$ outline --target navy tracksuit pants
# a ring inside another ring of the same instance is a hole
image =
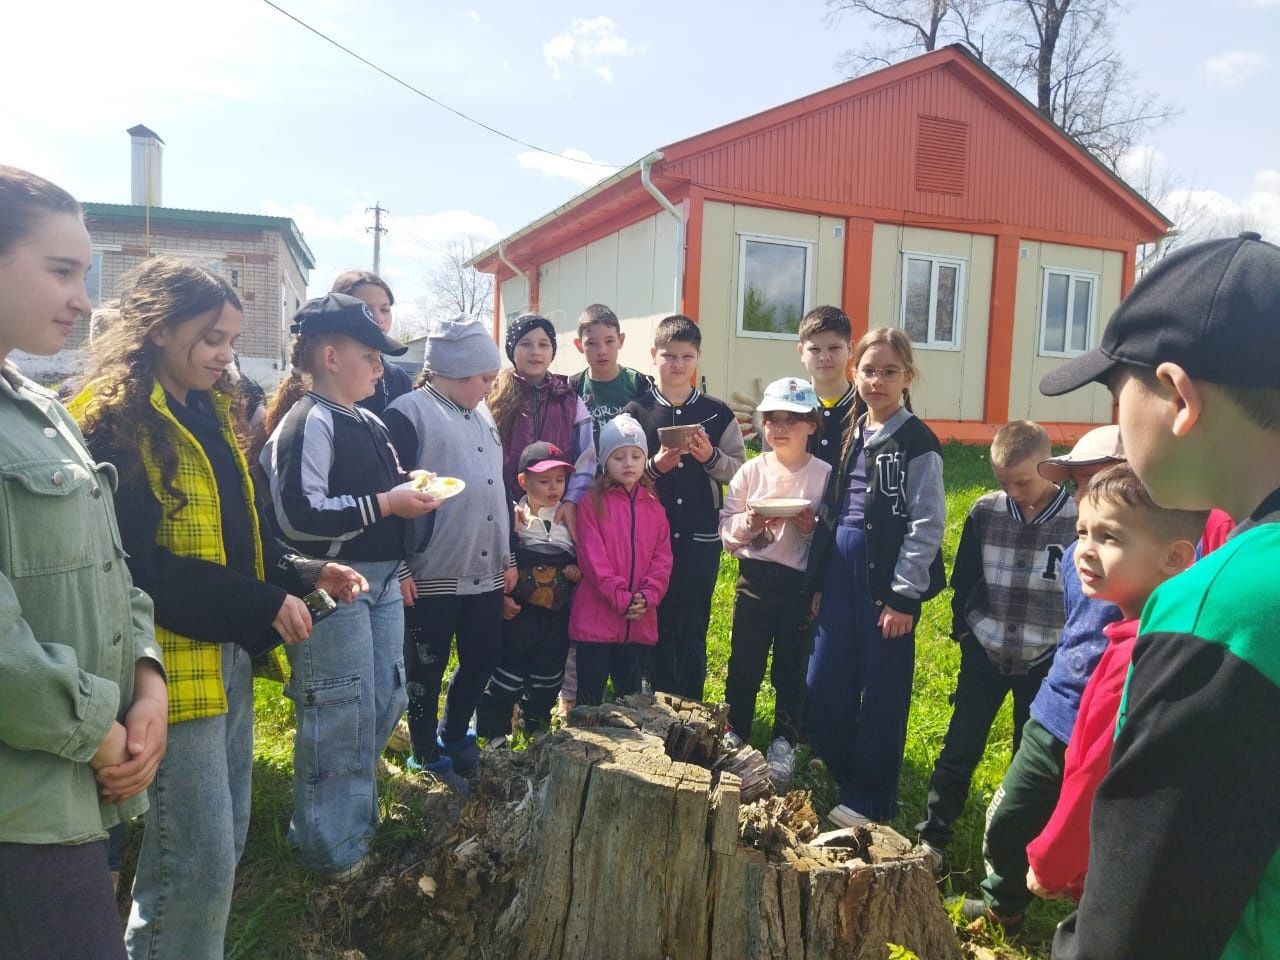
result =
[[[826,572],[807,678],[806,719],[809,742],[838,786],[839,802],[874,820],[890,820],[896,812],[898,784],[904,752],[914,670],[915,634],[885,640],[876,624],[880,613],[867,592],[867,543],[864,530],[839,525]]]

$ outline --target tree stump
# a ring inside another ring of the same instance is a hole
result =
[[[720,752],[723,713],[661,694],[626,698],[616,705],[574,709],[567,727],[527,750],[523,769],[484,769],[458,824],[433,854],[416,859],[432,875],[418,880],[405,870],[399,883],[383,880],[372,893],[389,899],[382,912],[403,918],[408,904],[392,905],[395,889],[431,893],[413,898],[419,920],[414,938],[390,937],[373,909],[354,933],[369,956],[508,957],[524,960],[884,960],[889,942],[904,945],[926,960],[952,960],[961,954],[927,866],[904,839],[885,826],[817,834],[817,820],[803,791],[742,804],[742,781],[725,766],[754,766]]]

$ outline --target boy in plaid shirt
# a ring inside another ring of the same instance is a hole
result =
[[[1033,700],[1052,661],[1064,619],[1060,570],[1064,550],[1076,539],[1077,509],[1068,491],[1041,477],[1036,466],[1051,455],[1050,439],[1042,426],[1030,421],[1012,421],[998,430],[990,451],[992,469],[1002,490],[984,495],[975,504],[965,522],[952,571],[953,638],[961,645],[961,663],[948,730],[931,778],[926,821],[916,827],[936,874],[942,874],[953,825],[962,813],[973,773],[982,755],[995,716],[1008,693],[1014,694],[1014,751]]]

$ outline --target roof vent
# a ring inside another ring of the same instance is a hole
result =
[[[918,191],[942,193],[960,196],[964,195],[967,180],[968,141],[969,125],[963,122],[921,115],[918,119],[915,178],[915,186]]]

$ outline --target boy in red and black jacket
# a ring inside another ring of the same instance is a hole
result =
[[[1059,960],[1227,957],[1246,960],[1280,957],[1280,743],[1280,658],[1276,654],[1280,607],[1274,572],[1280,561],[1280,299],[1280,249],[1248,233],[1182,248],[1166,257],[1137,284],[1111,318],[1099,348],[1068,361],[1043,379],[1040,391],[1055,396],[1094,382],[1106,383],[1119,405],[1119,423],[1130,462],[1157,504],[1184,509],[1222,508],[1239,524],[1226,544],[1156,590],[1145,607],[1121,706],[1111,765],[1093,800],[1088,882],[1077,912],[1058,927],[1053,954]]]
[[[1055,810],[1040,835],[1028,845],[1028,888],[1037,895],[1050,898],[1069,896],[1078,900],[1083,890],[1089,850],[1089,813],[1095,791],[1106,772],[1112,753],[1116,719],[1138,629],[1138,615],[1157,586],[1186,569],[1195,560],[1197,543],[1208,513],[1158,508],[1128,464],[1117,464],[1096,475],[1079,505],[1077,548],[1072,556],[1085,597],[1117,605],[1124,618],[1103,628],[1108,644],[1086,686],[1066,752],[1062,787]]]

